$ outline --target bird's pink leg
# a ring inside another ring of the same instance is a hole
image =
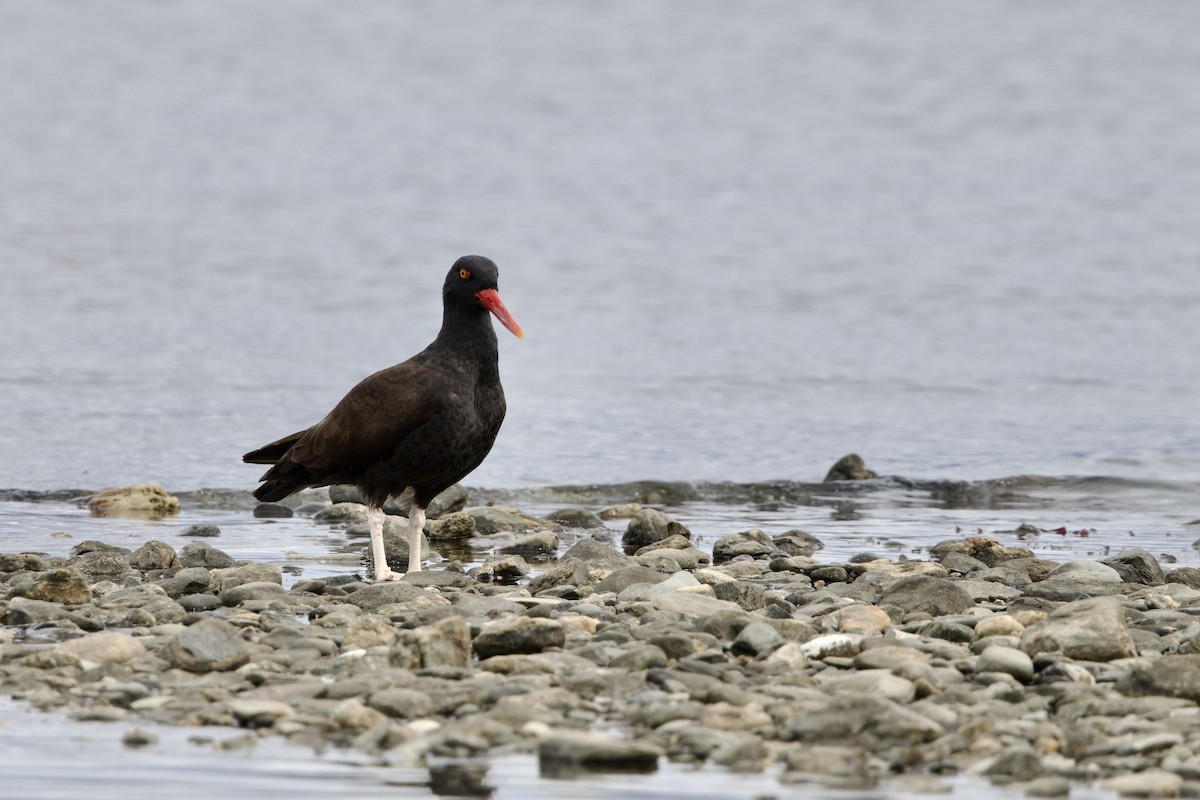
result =
[[[382,509],[368,506],[368,527],[370,535],[370,543],[375,580],[380,581],[398,580],[400,576],[393,572],[387,564],[384,546],[383,533],[383,527],[385,515]]]
[[[422,532],[425,520],[425,511],[414,504],[410,510],[409,517],[410,536],[409,541],[409,561],[408,572],[413,573],[420,571],[422,562],[421,543]]]

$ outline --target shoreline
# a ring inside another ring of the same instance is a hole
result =
[[[782,770],[782,785],[871,788],[896,775],[973,775],[1052,796],[1082,782],[1119,792],[1130,781],[1153,778],[1169,791],[1200,789],[1200,569],[1162,564],[1146,550],[1056,562],[988,536],[964,536],[935,543],[924,556],[821,558],[823,542],[798,530],[771,535],[752,529],[700,541],[673,517],[651,507],[583,508],[572,502],[541,518],[486,504],[496,497],[471,489],[472,508],[453,508],[427,529],[434,550],[466,553],[466,562],[443,561],[396,584],[365,584],[350,561],[330,576],[289,578],[272,562],[237,563],[204,538],[179,548],[155,541],[122,550],[93,541],[77,543],[68,559],[6,553],[0,559],[0,691],[38,708],[63,710],[79,719],[240,726],[252,737],[277,735],[316,748],[347,747],[384,763],[418,767],[440,757],[488,758],[512,752],[536,755],[544,773],[658,768],[663,759],[740,771]],[[553,487],[559,499],[610,493],[687,503],[725,489],[655,481],[600,487]],[[359,548],[356,506],[305,496],[296,504],[328,525],[346,526],[350,553]],[[896,489],[893,478],[851,485],[770,483],[771,491],[823,490],[834,499]],[[493,546],[483,558],[437,537],[465,526]],[[402,537],[391,537],[389,559],[403,564]],[[181,502],[229,502],[210,490]]]

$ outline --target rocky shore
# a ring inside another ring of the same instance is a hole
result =
[[[62,558],[32,552],[0,555],[0,691],[39,708],[64,710],[76,719],[122,721],[129,747],[152,742],[137,723],[241,726],[246,744],[273,734],[317,748],[353,747],[391,765],[423,765],[428,758],[537,753],[544,775],[592,770],[655,770],[661,759],[714,764],[735,771],[781,770],[782,782],[864,789],[892,776],[971,774],[1042,797],[1065,796],[1075,781],[1133,796],[1200,796],[1200,569],[1163,567],[1152,554],[1135,548],[1101,560],[1047,561],[1022,548],[977,535],[938,543],[924,560],[853,558],[842,564],[821,561],[822,542],[802,531],[730,533],[700,550],[689,530],[664,512],[630,503],[602,508],[569,507],[541,519],[504,507],[468,507],[465,491],[446,496],[426,529],[431,548],[448,559],[397,583],[373,584],[361,573],[286,582],[277,564],[236,562],[218,548],[220,531],[211,525],[180,549],[152,540],[133,551],[86,540]],[[353,548],[361,548],[363,508],[349,490],[336,488],[331,499],[301,507],[316,523],[346,527]],[[389,517],[389,561],[405,565],[404,519]],[[470,537],[495,541],[482,564],[461,555]]]

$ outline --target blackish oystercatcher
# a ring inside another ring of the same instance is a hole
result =
[[[498,370],[498,342],[488,311],[520,339],[524,332],[502,302],[497,290],[498,269],[492,261],[482,256],[464,256],[455,262],[443,285],[443,323],[435,340],[420,353],[406,361],[373,374],[354,387],[319,424],[243,455],[246,463],[272,464],[253,495],[261,501],[278,501],[302,489],[344,483],[357,485],[367,502],[372,561],[376,580],[398,580],[386,563],[383,541],[384,503],[389,496],[411,497],[409,572],[421,570],[421,537],[426,508],[434,497],[478,467],[491,449],[507,410]]]

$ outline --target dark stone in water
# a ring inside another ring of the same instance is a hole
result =
[[[253,510],[253,516],[257,518],[289,518],[294,516],[293,510],[288,506],[278,503],[268,503],[259,503]]]
[[[844,481],[865,480],[878,477],[875,472],[867,468],[863,459],[857,454],[852,453],[844,456],[830,468],[823,481],[825,482]]]
[[[218,526],[211,524],[194,524],[185,529],[180,535],[184,537],[216,537],[220,536],[220,530]]]

